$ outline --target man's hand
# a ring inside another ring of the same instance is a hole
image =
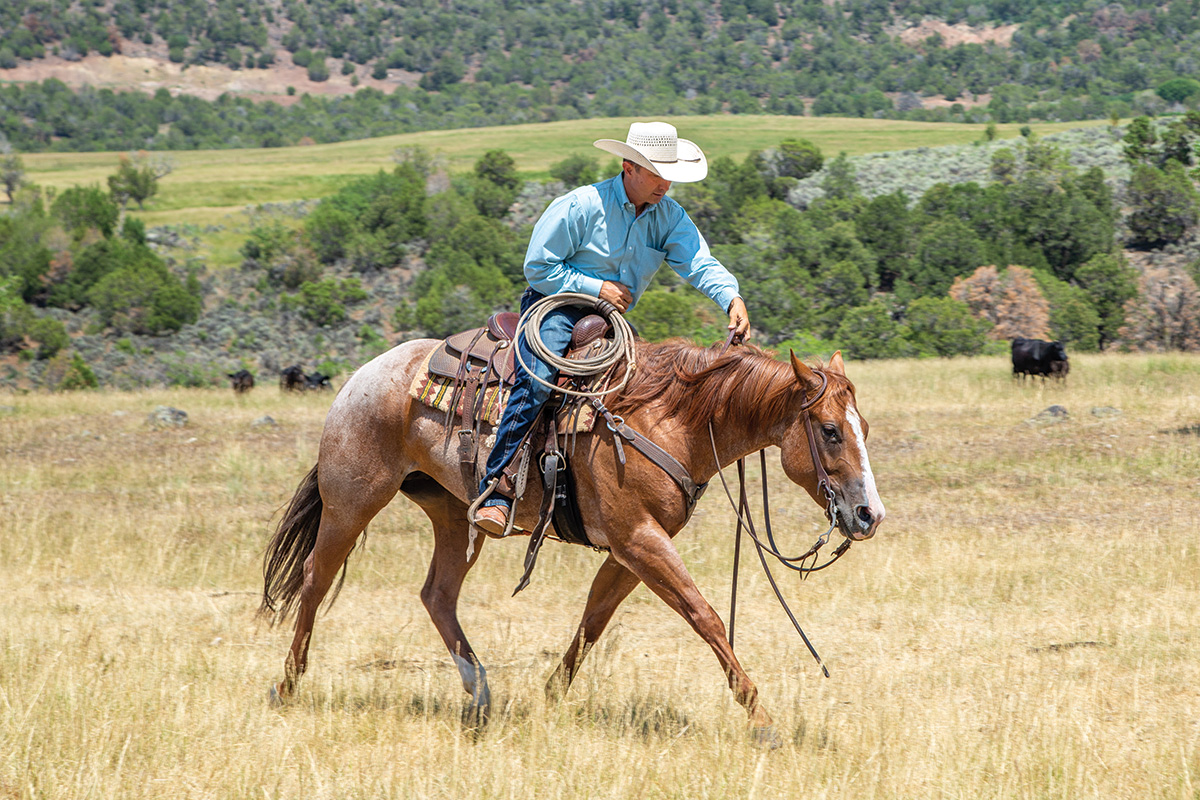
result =
[[[731,302],[728,310],[729,318],[728,330],[733,332],[732,342],[739,345],[746,337],[750,328],[747,309],[742,299],[738,297]]]
[[[632,300],[632,296],[630,290],[620,282],[604,281],[600,290],[599,298],[610,303],[618,309],[622,314],[626,312]]]

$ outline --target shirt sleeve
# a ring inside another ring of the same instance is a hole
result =
[[[714,301],[723,311],[727,311],[733,300],[740,296],[738,281],[711,253],[708,245],[701,233],[682,207],[678,207],[679,219],[668,233],[665,245],[667,263],[686,281]]]
[[[524,264],[524,273],[531,287],[545,295],[567,292],[580,293],[599,298],[603,280],[585,274],[566,262],[582,246],[587,219],[579,197],[572,193],[552,202],[535,225],[527,251]]]

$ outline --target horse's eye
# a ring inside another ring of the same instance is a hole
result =
[[[829,424],[822,425],[822,431],[827,440],[833,441],[837,440],[839,433],[838,429],[835,425]]]

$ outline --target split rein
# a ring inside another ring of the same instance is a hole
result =
[[[744,528],[755,546],[758,557],[777,600],[826,677],[830,676],[828,669],[800,625],[783,596],[766,560],[766,555],[771,555],[787,568],[800,573],[803,579],[811,573],[822,570],[830,566],[849,550],[853,540],[847,538],[836,548],[826,562],[818,564],[819,552],[837,526],[837,513],[836,502],[827,474],[820,460],[809,411],[824,396],[829,380],[823,371],[818,371],[823,383],[813,397],[805,400],[801,407],[812,460],[818,481],[818,490],[824,493],[827,502],[826,513],[831,525],[804,554],[797,556],[785,556],[779,549],[773,534],[770,518],[765,449],[759,451],[762,487],[764,532],[767,542],[763,542],[755,528],[748,501],[744,458],[738,459],[739,499],[735,502],[722,470],[717,450],[712,423],[708,425],[713,455],[722,485],[737,518],[728,638],[731,648],[734,640],[737,592],[742,532]],[[805,563],[811,558],[812,565]]]

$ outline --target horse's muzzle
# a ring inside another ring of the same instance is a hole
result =
[[[858,504],[853,507],[852,513],[847,514],[843,510],[839,515],[839,528],[844,535],[855,541],[863,541],[873,537],[879,524],[882,520],[884,514],[875,512],[868,504]]]

